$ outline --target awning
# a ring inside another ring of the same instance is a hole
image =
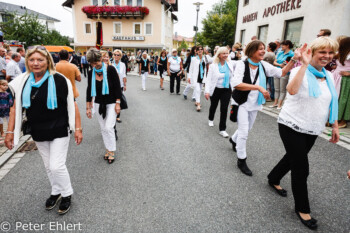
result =
[[[74,51],[71,47],[67,46],[43,46],[48,50],[46,51],[53,52],[59,52],[63,49],[67,50],[68,52],[72,52]]]

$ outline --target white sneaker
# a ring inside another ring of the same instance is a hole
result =
[[[143,91],[146,91],[146,88],[143,88]]]
[[[211,127],[215,126],[214,125],[213,121],[210,121],[209,119],[209,126]]]
[[[227,132],[225,131],[220,131],[219,134],[225,138],[228,138],[229,136]]]

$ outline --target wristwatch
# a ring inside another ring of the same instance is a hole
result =
[[[120,104],[122,102],[117,100],[117,101],[115,102]]]

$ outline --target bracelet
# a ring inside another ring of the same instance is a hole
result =
[[[295,63],[298,61],[292,58],[291,59],[290,61],[293,61]]]
[[[116,101],[116,103],[120,104],[122,102],[120,101]]]
[[[92,108],[86,108],[86,110],[90,110]]]
[[[81,128],[75,128],[75,131],[83,131],[83,129]]]
[[[14,134],[14,132],[12,131],[7,131],[4,133],[9,134]]]

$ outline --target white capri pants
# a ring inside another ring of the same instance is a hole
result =
[[[234,134],[231,138],[236,143],[237,157],[240,159],[244,159],[247,157],[246,148],[246,143],[248,138],[248,134],[251,129],[252,128],[256,118],[258,111],[259,110],[251,111],[247,111],[244,107],[240,106],[238,111],[237,122],[238,124],[238,128]]]
[[[183,95],[187,96],[192,87],[192,84],[188,83],[187,82],[186,88],[184,90]],[[192,99],[195,98],[195,89],[193,92]]]
[[[63,198],[69,196],[73,194],[73,190],[71,184],[70,177],[66,165],[66,161],[69,144],[70,139],[70,135],[66,136],[68,137],[54,139],[53,141],[35,142],[41,155],[50,183],[52,188],[51,195],[56,195],[61,194]]]
[[[98,113],[99,105],[98,103],[95,103],[95,114],[97,118],[101,128],[101,132],[103,140],[105,147],[108,151],[115,151],[116,149],[116,140],[115,136],[114,127],[116,123],[116,119],[117,115],[115,111],[115,104],[107,104],[106,109],[106,115],[105,119]]]
[[[194,91],[194,95],[197,103],[200,103],[201,92],[203,87],[203,84],[201,83],[196,83],[195,89]]]
[[[145,74],[141,74],[142,82],[142,89],[146,89],[146,80],[148,76],[148,72],[143,73]]]

